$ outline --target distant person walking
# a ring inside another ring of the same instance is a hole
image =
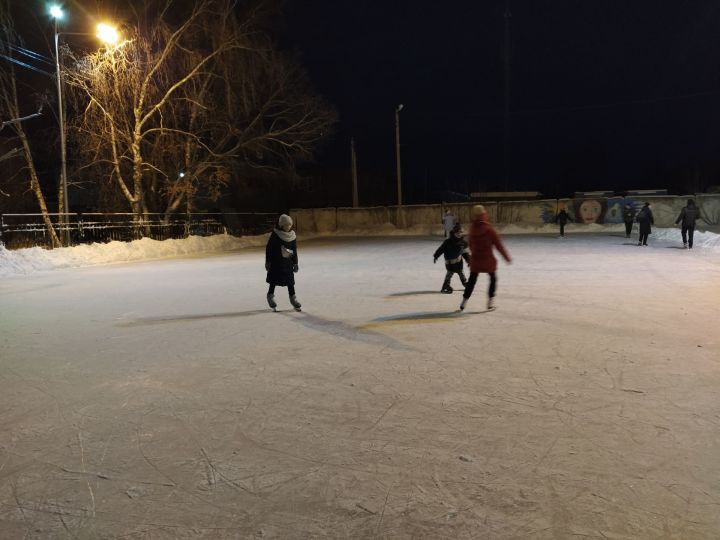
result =
[[[692,249],[693,245],[694,232],[697,219],[700,219],[700,212],[693,199],[689,199],[686,206],[683,207],[675,223],[676,225],[681,222],[681,233],[684,248]]]
[[[633,225],[635,221],[636,216],[636,212],[632,204],[625,204],[623,212],[623,217],[625,225],[626,234],[626,238],[630,238],[632,231]]]
[[[639,224],[639,239],[638,246],[647,246],[648,237],[651,233],[651,227],[654,223],[654,218],[650,207],[650,203],[646,202],[643,207],[637,215],[636,219]]]
[[[444,214],[441,221],[443,225],[444,229],[444,234],[446,238],[449,238],[451,233],[457,222],[457,220],[453,213],[448,209]]]
[[[568,221],[572,221],[570,217],[565,208],[562,208],[556,217],[555,221],[559,224],[560,230],[560,237],[564,237],[565,227]]]
[[[467,236],[467,240],[471,252],[470,259],[470,275],[464,292],[460,310],[464,310],[476,284],[479,273],[487,273],[490,279],[487,306],[489,310],[495,309],[494,300],[497,284],[496,272],[497,268],[497,261],[493,253],[493,248],[497,249],[509,265],[511,259],[502,242],[500,236],[489,222],[489,217],[483,205],[475,205],[472,210],[472,222]]]
[[[267,272],[266,282],[270,285],[266,296],[268,304],[274,311],[277,306],[274,296],[275,286],[288,287],[289,297],[290,302],[296,311],[300,311],[301,306],[296,297],[294,273],[299,271],[298,262],[296,233],[292,230],[293,222],[290,216],[284,214],[279,217],[277,225],[273,230],[266,246],[265,268]]]

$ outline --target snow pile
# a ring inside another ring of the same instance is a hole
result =
[[[196,254],[228,251],[248,247],[265,245],[268,235],[237,238],[229,235],[216,235],[208,237],[192,236],[186,239],[175,239],[159,241],[146,238],[130,242],[113,241],[105,244],[99,243],[49,250],[37,247],[10,251],[0,244],[0,277],[29,274],[33,272],[60,268],[89,266],[103,264],[158,259]]]
[[[185,239],[158,241],[147,238],[127,243],[116,241],[104,244],[100,243],[48,250],[37,247],[10,251],[0,245],[0,278],[54,269],[167,258],[204,253],[224,252],[249,247],[266,245],[267,235],[237,238],[229,235],[219,235],[208,237],[193,236]],[[417,225],[404,229],[399,229],[388,223],[372,229],[339,230],[328,236],[394,236],[443,235],[442,229],[432,225]],[[525,225],[510,224],[498,226],[498,230],[505,235],[558,234],[558,226],[553,224],[537,225]],[[624,225],[578,225],[568,224],[565,232],[570,235],[577,233],[624,233]],[[720,252],[720,233],[696,231],[694,239],[695,247]],[[651,242],[665,242],[678,245],[682,242],[679,228],[653,228]],[[318,235],[301,235],[302,241]],[[634,231],[633,240],[638,237]]]
[[[708,231],[702,232],[696,230],[694,234],[694,248],[699,247],[706,249],[711,249],[720,251],[720,234]],[[651,240],[663,241],[678,244],[682,242],[681,233],[679,228],[660,228],[652,230]]]

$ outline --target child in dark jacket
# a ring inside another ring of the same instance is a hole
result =
[[[271,234],[266,247],[265,269],[268,271],[266,281],[269,285],[267,296],[267,302],[274,311],[277,306],[274,295],[276,285],[288,288],[290,302],[296,311],[300,311],[301,305],[296,297],[294,274],[299,271],[298,262],[296,233],[292,229],[293,222],[290,216],[284,214],[279,217],[278,223]]]
[[[467,282],[463,272],[463,258],[469,265],[470,259],[468,246],[463,237],[460,223],[456,224],[450,232],[449,236],[434,253],[434,264],[442,254],[444,256],[446,268],[446,275],[441,290],[442,293],[452,293],[453,289],[450,285],[451,278],[456,272],[459,276],[464,288]]]

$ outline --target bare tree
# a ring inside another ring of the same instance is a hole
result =
[[[118,186],[139,222],[147,211],[161,211],[168,215],[180,209],[191,210],[195,197],[201,192],[212,198],[220,195],[241,162],[259,167],[278,167],[312,154],[313,147],[334,122],[334,113],[310,92],[301,72],[273,51],[269,40],[258,31],[258,19],[263,16],[262,5],[240,16],[232,0],[203,0],[196,3],[180,23],[171,24],[167,9],[150,22],[139,15],[136,27],[127,31],[123,44],[77,60],[66,78],[86,103],[77,120],[78,145],[84,150],[88,165],[108,177]]]
[[[18,97],[18,82],[14,61],[16,47],[21,45],[21,40],[15,32],[10,10],[9,0],[0,0],[0,56],[5,64],[0,71],[0,119],[2,119],[2,127],[13,134],[15,143],[20,145],[13,150],[11,155],[6,154],[2,156],[8,159],[18,158],[24,160],[24,166],[20,169],[19,174],[26,174],[28,185],[36,200],[40,210],[53,247],[59,247],[61,243],[51,219],[44,195],[41,186],[34,159],[30,140],[23,126],[23,121],[38,114],[23,114]]]

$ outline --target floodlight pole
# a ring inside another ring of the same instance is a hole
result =
[[[401,165],[400,142],[400,119],[399,114],[403,107],[401,103],[395,108],[396,131],[396,165],[397,187],[397,203],[400,208],[402,205],[402,186]]]
[[[62,80],[59,50],[59,38],[57,16],[54,20],[54,27],[56,66],[56,74],[58,98],[58,113],[60,132],[61,160],[61,185],[63,209],[64,215],[60,215],[60,222],[63,227],[63,234],[65,246],[69,246],[69,223],[65,224],[65,218],[69,211],[66,158],[66,142],[64,120],[64,106],[62,90]]]

